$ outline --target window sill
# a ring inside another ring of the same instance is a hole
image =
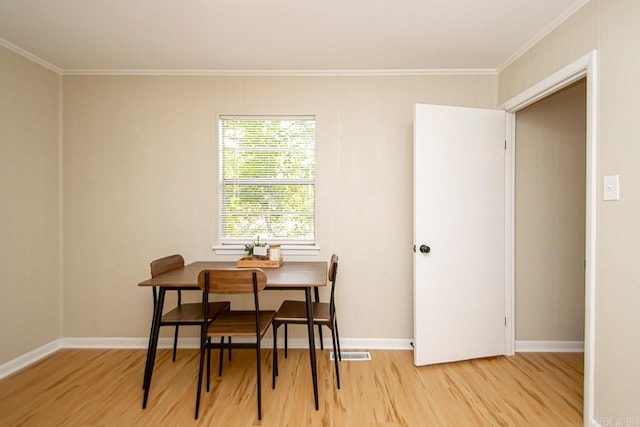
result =
[[[316,245],[281,245],[282,256],[316,256],[320,254],[320,247]],[[212,249],[216,255],[245,255],[244,249],[244,245],[219,245],[217,246],[213,246]]]

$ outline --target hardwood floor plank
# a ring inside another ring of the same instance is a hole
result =
[[[159,350],[147,409],[142,409],[142,378],[146,352],[142,350],[100,350],[64,349],[17,373],[0,381],[0,426],[109,426],[114,425],[173,426],[177,425],[342,426],[529,426],[581,426],[582,421],[583,355],[579,353],[522,353],[512,357],[499,357],[415,368],[411,351],[371,351],[372,361],[345,361],[341,363],[342,390],[336,390],[334,368],[327,350],[318,352],[320,410],[315,412],[307,351],[290,349],[288,358],[279,352],[280,372],[275,390],[271,389],[271,350],[263,350],[263,421],[257,421],[255,370],[255,352],[235,350],[231,363],[226,359],[222,378],[217,376],[217,353],[213,352],[211,392],[203,391],[199,421],[193,420],[198,366],[198,350],[179,350],[176,362],[171,362],[171,350]]]

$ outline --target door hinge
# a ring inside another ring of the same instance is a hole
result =
[[[505,328],[507,325],[507,318],[505,317],[504,319],[505,323]]]
[[[505,139],[504,147],[506,151],[507,148],[507,141]]]

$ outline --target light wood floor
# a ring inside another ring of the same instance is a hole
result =
[[[142,350],[67,350],[58,352],[22,371],[0,381],[0,426],[155,426],[210,425],[233,426],[261,425],[266,426],[532,426],[581,426],[582,416],[583,355],[579,353],[524,353],[511,357],[500,357],[417,368],[413,364],[411,351],[371,351],[372,361],[342,361],[341,366],[342,390],[335,389],[333,363],[328,361],[328,351],[318,353],[320,410],[315,412],[307,351],[291,350],[286,360],[280,350],[280,373],[275,391],[271,389],[271,350],[263,350],[263,421],[257,421],[254,351],[237,349],[231,362],[225,361],[223,376],[212,375],[212,391],[203,393],[200,420],[193,420],[198,362],[198,350],[179,350],[177,361],[172,363],[170,350],[159,350],[147,409],[141,410],[142,392],[141,385],[146,351]]]

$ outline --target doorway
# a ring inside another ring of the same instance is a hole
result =
[[[515,113],[516,115],[515,186],[515,317],[516,351],[539,351],[583,352],[584,348],[584,285],[586,162],[586,80],[584,78]]]
[[[594,400],[595,358],[596,292],[596,224],[597,170],[597,125],[598,121],[597,106],[597,51],[593,51],[504,103],[499,107],[507,112],[507,142],[505,200],[506,223],[505,228],[506,257],[505,262],[506,302],[507,312],[506,345],[508,354],[515,354],[515,190],[515,113],[534,103],[583,78],[586,79],[586,136],[585,253],[584,274],[585,278],[584,339],[584,387],[583,426],[589,426],[594,421]]]

